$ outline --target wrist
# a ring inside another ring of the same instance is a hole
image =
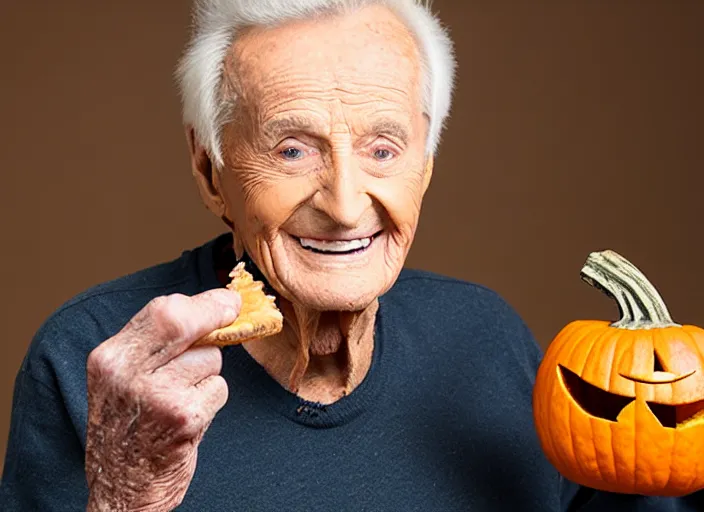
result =
[[[86,512],[171,512],[181,503],[177,500],[170,500],[169,502],[155,503],[138,506],[129,506],[126,502],[119,499],[113,499],[99,498],[91,494],[87,505]]]

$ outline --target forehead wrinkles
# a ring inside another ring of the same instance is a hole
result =
[[[225,64],[225,71],[231,81],[238,76],[238,96],[253,106],[259,104],[267,110],[275,110],[285,102],[297,100],[339,100],[352,105],[384,100],[406,104],[411,107],[408,102],[421,101],[421,64],[418,48],[413,37],[401,22],[384,7],[382,20],[368,19],[371,15],[380,16],[379,9],[368,8],[361,22],[341,17],[294,23],[270,29],[248,29],[234,43]]]
[[[340,106],[349,107],[351,112],[358,112],[366,114],[380,110],[395,111],[406,114],[411,107],[411,97],[406,90],[370,83],[359,84],[349,81],[332,85],[326,88],[320,81],[302,79],[291,84],[283,82],[279,88],[275,84],[262,90],[256,97],[256,104],[251,105],[258,111],[259,118],[266,119],[281,112],[291,110],[308,110],[327,117],[333,110],[338,111]]]

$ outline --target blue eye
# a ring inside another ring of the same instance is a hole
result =
[[[287,148],[280,152],[280,153],[285,159],[290,160],[295,160],[299,159],[303,156],[303,152],[299,149],[291,147]]]
[[[374,156],[376,159],[385,161],[386,160],[390,160],[394,156],[392,152],[387,149],[379,149],[374,152]]]

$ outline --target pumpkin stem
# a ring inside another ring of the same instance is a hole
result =
[[[642,272],[627,260],[615,252],[610,250],[599,252],[594,252],[590,254],[581,272],[582,279],[588,283],[616,300],[622,317],[619,321],[612,323],[612,327],[627,329],[643,329],[667,327],[680,325],[674,323],[663,300],[655,288],[648,280]]]

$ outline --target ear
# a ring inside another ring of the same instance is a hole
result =
[[[196,139],[194,129],[190,126],[186,126],[186,134],[190,156],[192,172],[197,184],[201,198],[208,209],[222,219],[226,213],[226,209],[224,201],[219,190],[219,184],[217,176],[217,171],[214,167],[211,159],[206,150]]]
[[[434,168],[434,155],[431,154],[428,158],[424,172],[422,193],[425,194],[430,184]]]

